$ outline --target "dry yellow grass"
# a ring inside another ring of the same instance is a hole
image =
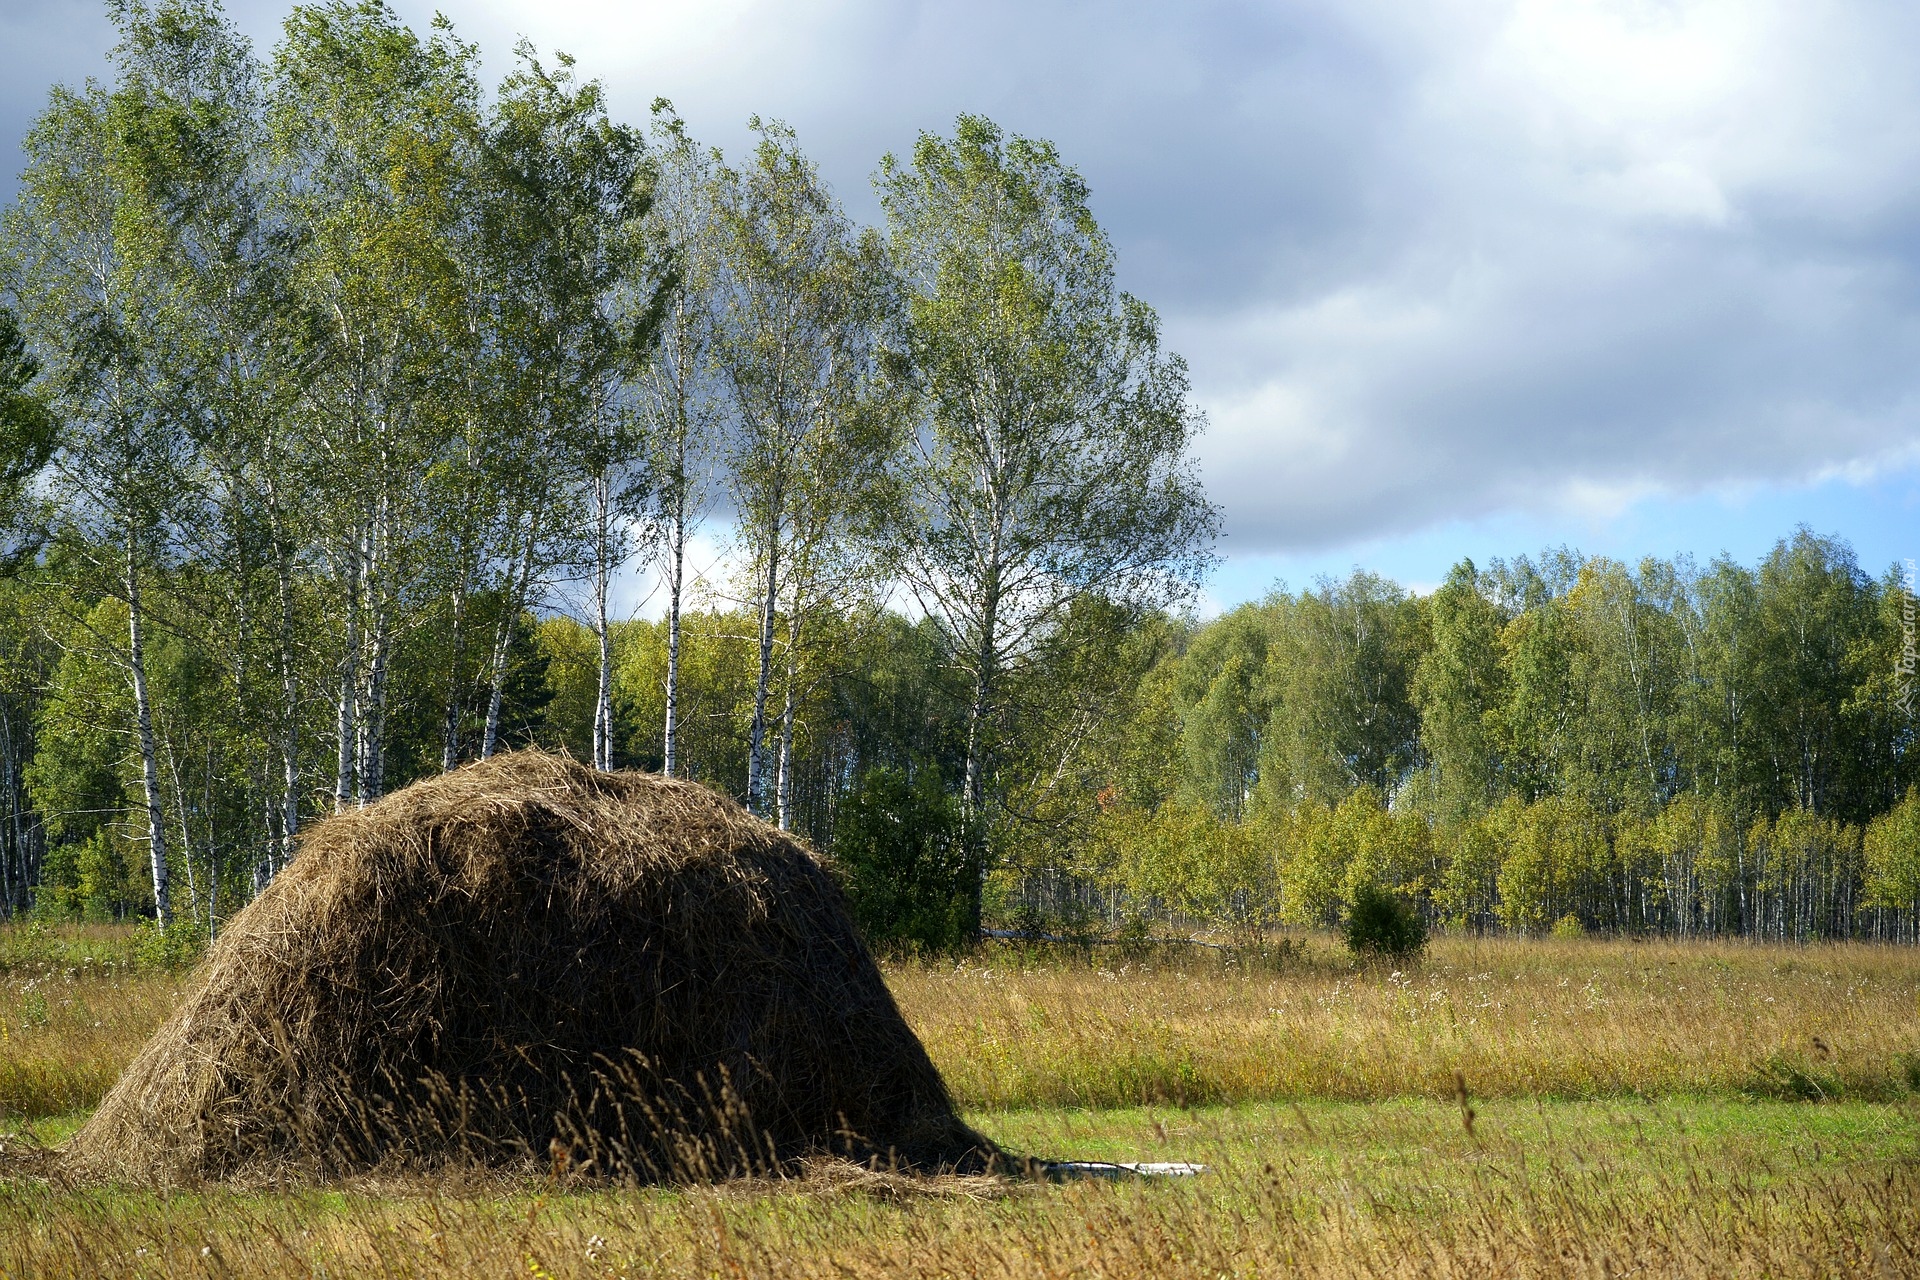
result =
[[[801,1180],[699,1190],[570,1190],[528,1183],[353,1185],[285,1194],[217,1188],[172,1196],[48,1184],[12,1154],[0,1154],[0,1276],[1110,1276],[1707,1276],[1920,1275],[1920,952],[1892,948],[1439,940],[1426,962],[1401,974],[1354,971],[1327,939],[1277,970],[1243,971],[1200,957],[1142,967],[1008,958],[888,966],[889,983],[978,1126],[1014,1149],[1052,1157],[1202,1160],[1211,1171],[1183,1183],[1043,1186],[879,1178],[828,1168]],[[86,1107],[172,1006],[177,979],[106,964],[15,962],[0,972],[0,1103],[12,1118]],[[1453,1093],[1456,1068],[1470,1081],[1476,1117],[1470,1133]],[[47,1138],[72,1129],[68,1114],[39,1126]]]
[[[1920,1085],[1920,953],[1908,948],[1842,945],[1797,948],[1718,943],[1443,939],[1406,972],[1352,970],[1328,942],[1308,943],[1306,957],[1270,973],[1193,960],[1181,965],[960,963],[896,966],[887,975],[895,993],[964,1107],[1123,1106],[1151,1102],[1210,1103],[1293,1098],[1450,1097],[1458,1070],[1479,1095],[1577,1098],[1672,1094],[1897,1097]]]
[[[1478,1096],[1596,1097],[1674,1094],[1894,1098],[1920,1087],[1920,950],[1848,944],[1798,948],[1735,944],[1441,939],[1407,972],[1354,970],[1329,941],[1309,940],[1302,957],[1276,970],[1244,970],[1203,957],[1147,964],[1018,961],[1009,957],[886,966],[889,984],[964,1108],[993,1110],[1041,1106],[1113,1107],[1155,1102],[1198,1104],[1296,1098],[1450,1097],[1458,1069]],[[125,963],[37,960],[0,970],[0,1116],[48,1117],[91,1107],[174,1005],[180,975],[132,972]]]
[[[1210,1172],[1180,1183],[991,1186],[980,1182],[920,1183],[825,1169],[806,1179],[692,1191],[560,1192],[406,1186],[276,1195],[219,1190],[169,1197],[0,1183],[0,1274],[11,1276],[852,1276],[1172,1277],[1311,1276],[1719,1276],[1910,1275],[1920,1272],[1920,1168],[1915,1165],[1912,1109],[1881,1104],[1726,1104],[1695,1111],[1643,1104],[1489,1103],[1470,1136],[1449,1104],[1406,1102],[1254,1107],[1212,1113],[1144,1112],[1102,1117],[1027,1114],[986,1118],[997,1137],[1049,1146],[1178,1153],[1210,1161]]]
[[[180,975],[131,972],[126,965],[41,961],[0,970],[0,1118],[54,1116],[94,1107],[134,1055],[175,1006],[180,996]]]

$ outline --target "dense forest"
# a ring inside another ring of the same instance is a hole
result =
[[[754,120],[757,145],[735,160],[694,141],[666,101],[643,129],[612,121],[598,86],[527,46],[491,94],[477,80],[478,54],[443,22],[421,36],[376,2],[299,7],[261,60],[210,3],[116,4],[115,81],[52,91],[0,243],[0,909],[45,918],[151,917],[159,927],[213,931],[291,858],[304,826],[426,775],[525,744],[701,780],[811,840],[838,865],[870,933],[932,947],[963,943],[985,925],[1136,936],[1200,927],[1251,942],[1272,926],[1336,923],[1362,890],[1389,889],[1452,928],[1913,939],[1920,916],[1920,769],[1913,742],[1911,577],[1864,572],[1843,541],[1795,530],[1760,564],[1616,563],[1563,551],[1455,570],[1426,596],[1361,572],[1200,621],[1191,615],[1219,524],[1192,467],[1200,418],[1151,308],[1121,290],[1084,181],[1051,147],[970,116],[877,165],[881,225],[856,227],[784,125]],[[617,616],[619,585],[645,570],[658,622]]]

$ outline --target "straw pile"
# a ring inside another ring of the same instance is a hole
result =
[[[568,759],[524,751],[466,767],[317,825],[287,869],[227,927],[198,971],[182,1007],[145,1047],[62,1155],[71,1176],[153,1184],[476,1165],[653,1181],[774,1173],[809,1155],[837,1155],[880,1166],[976,1171],[996,1152],[955,1116],[943,1081],[899,1012],[828,874],[809,850],[703,786],[637,773],[598,774]]]

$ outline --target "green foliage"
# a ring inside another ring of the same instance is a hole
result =
[[[1497,923],[1498,875],[1503,850],[1484,814],[1442,826],[1435,832],[1438,858],[1444,868],[1434,892],[1435,903],[1452,927],[1483,930]]]
[[[1527,806],[1510,797],[1490,818],[1504,851],[1498,877],[1499,905],[1497,909],[1502,925],[1520,932],[1543,933],[1576,902],[1596,871],[1604,875],[1609,851],[1602,817],[1583,800],[1549,797]]]
[[[0,910],[100,921],[161,909],[213,928],[278,870],[312,820],[488,750],[533,743],[613,766],[664,766],[669,681],[676,689],[675,772],[735,793],[816,843],[895,849],[909,935],[947,938],[942,894],[914,878],[952,858],[932,778],[945,778],[997,910],[1089,931],[1190,924],[1252,940],[1274,923],[1331,927],[1376,888],[1467,929],[1914,939],[1920,924],[1920,774],[1901,644],[1910,605],[1900,570],[1870,579],[1842,541],[1795,529],[1757,563],[1616,562],[1564,550],[1455,569],[1424,599],[1368,572],[1251,602],[1205,623],[1172,614],[1201,581],[1218,520],[1193,471],[1198,414],[1152,308],[1125,293],[1084,179],[1053,146],[968,115],[880,167],[884,229],[855,227],[789,129],[771,122],[731,165],[657,103],[654,151],[610,116],[599,84],[523,45],[494,96],[479,84],[480,53],[441,22],[419,33],[377,3],[300,6],[265,62],[209,0],[116,4],[112,79],[48,95],[0,250]],[[682,626],[672,675],[666,625],[610,618],[608,582],[642,541],[662,557]],[[739,520],[741,580],[701,582],[686,536],[724,488]],[[914,617],[881,605],[882,582],[912,589]]]
[[[151,896],[143,887],[144,875],[131,866],[123,841],[112,828],[103,825],[82,841],[56,843],[48,849],[32,911],[36,919],[48,922],[77,921],[100,923],[122,920],[144,905],[150,910]]]
[[[1372,574],[1357,572],[1344,582],[1324,581],[1313,591],[1272,602],[1279,632],[1268,648],[1271,725],[1263,743],[1262,769],[1279,771],[1291,794],[1333,804],[1358,786],[1389,793],[1420,760],[1419,718],[1411,695],[1415,668],[1427,634],[1420,604],[1396,585]]]
[[[1301,926],[1335,922],[1362,892],[1382,885],[1406,895],[1426,895],[1435,883],[1433,834],[1422,816],[1407,811],[1389,812],[1378,790],[1362,786],[1331,807],[1309,801],[1297,806],[1282,822],[1266,824],[1277,833],[1281,849],[1282,919]]]
[[[148,922],[144,922],[137,928],[132,946],[133,961],[138,968],[148,971],[169,972],[185,970],[196,964],[206,949],[208,939],[203,925],[196,921],[181,920],[163,931]]]
[[[1425,921],[1414,906],[1398,896],[1369,883],[1356,886],[1344,928],[1345,941],[1355,956],[1365,959],[1381,958],[1404,962],[1417,957],[1425,949],[1427,932]]]
[[[37,549],[40,513],[31,496],[31,484],[51,459],[56,441],[56,419],[42,398],[31,390],[41,365],[28,349],[14,312],[0,305],[0,576],[16,570]]]
[[[1920,788],[1910,788],[1898,805],[1872,822],[1866,832],[1864,853],[1868,871],[1867,886],[1869,903],[1882,907],[1913,910],[1920,907]]]
[[[876,179],[887,224],[885,246],[899,300],[881,367],[913,430],[893,464],[902,500],[892,505],[897,571],[941,624],[950,662],[967,677],[967,743],[962,785],[968,809],[1019,824],[1034,798],[1009,796],[1010,755],[1043,740],[1056,756],[1073,740],[1033,732],[1035,717],[1020,695],[1046,688],[1027,679],[1089,601],[1105,601],[1127,617],[1190,597],[1210,564],[1218,519],[1196,476],[1191,446],[1199,428],[1183,359],[1161,349],[1159,321],[1151,306],[1116,289],[1113,248],[1091,211],[1086,183],[1049,142],[1009,135],[984,117],[962,115],[951,137],[922,133],[908,163],[888,154]]]
[[[679,680],[680,720],[677,775],[702,781],[735,796],[741,795],[746,771],[745,733],[751,710],[755,670],[748,662],[744,637],[752,635],[754,622],[746,612],[701,611],[683,614]],[[637,766],[656,770],[662,764],[667,646],[665,624],[635,622],[616,627],[614,694],[616,709],[631,708],[623,717],[632,730],[616,741],[616,754]]]
[[[1572,672],[1574,637],[1565,605],[1556,598],[1512,618],[1503,632],[1499,654],[1508,698],[1489,718],[1505,767],[1505,794],[1529,801],[1552,794],[1569,771],[1576,750],[1570,736],[1578,724],[1576,700],[1580,693]]]
[[[1223,819],[1238,821],[1247,814],[1260,776],[1261,750],[1268,731],[1273,698],[1268,669],[1269,623],[1257,605],[1236,609],[1196,634],[1178,659],[1169,663],[1171,691],[1179,728],[1174,748],[1180,762],[1180,790],[1206,804]]]
[[[931,770],[920,770],[910,777],[904,770],[883,767],[870,770],[844,802],[834,830],[833,857],[842,874],[852,911],[865,936],[874,944],[902,944],[924,951],[947,951],[971,944],[979,931],[980,872],[957,805]]]
[[[25,786],[44,819],[47,836],[54,845],[85,842],[104,827],[112,816],[129,810],[131,698],[115,652],[102,638],[124,636],[125,608],[117,601],[105,601],[89,612],[79,625],[59,632],[67,649],[54,669],[40,709],[37,750],[24,771]]]
[[[1432,642],[1417,662],[1413,692],[1420,709],[1420,741],[1439,776],[1442,814],[1452,819],[1479,812],[1492,800],[1500,762],[1495,754],[1491,720],[1505,697],[1499,636],[1503,621],[1496,606],[1484,595],[1474,563],[1466,559],[1451,570],[1446,581],[1427,601]]]
[[[1267,927],[1278,920],[1278,876],[1272,851],[1255,828],[1221,819],[1202,803],[1175,799],[1155,809],[1117,809],[1102,816],[1095,835],[1103,860],[1094,873],[1102,884],[1124,893],[1139,911],[1166,911],[1203,926],[1221,929],[1240,946],[1258,946]]]
[[[1022,928],[1097,933],[1102,927],[1088,893],[1088,880],[1111,860],[1101,847],[1103,815],[1125,806],[1124,793],[1152,789],[1144,774],[1164,767],[1164,757],[1146,755],[1153,740],[1133,741],[1129,728],[1142,717],[1142,687],[1171,640],[1164,621],[1098,596],[1075,600],[1056,629],[1003,682],[1004,707],[1020,709],[996,734],[998,805],[986,809],[993,875],[1007,886]],[[958,725],[970,723],[963,691]]]

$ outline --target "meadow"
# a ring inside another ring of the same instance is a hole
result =
[[[1330,938],[1299,936],[1252,963],[1206,954],[988,951],[959,961],[893,961],[886,976],[972,1121],[1010,1149],[1055,1158],[1200,1161],[1208,1172],[1188,1180],[1060,1185],[900,1178],[826,1165],[789,1180],[700,1189],[591,1190],[539,1181],[359,1182],[320,1189],[221,1188],[166,1194],[62,1186],[39,1176],[35,1147],[68,1134],[174,1002],[187,974],[112,928],[0,932],[0,1265],[0,1275],[1036,1275],[1707,1275],[1920,1274],[1920,951],[1889,947],[1442,938],[1406,969],[1356,967]]]

